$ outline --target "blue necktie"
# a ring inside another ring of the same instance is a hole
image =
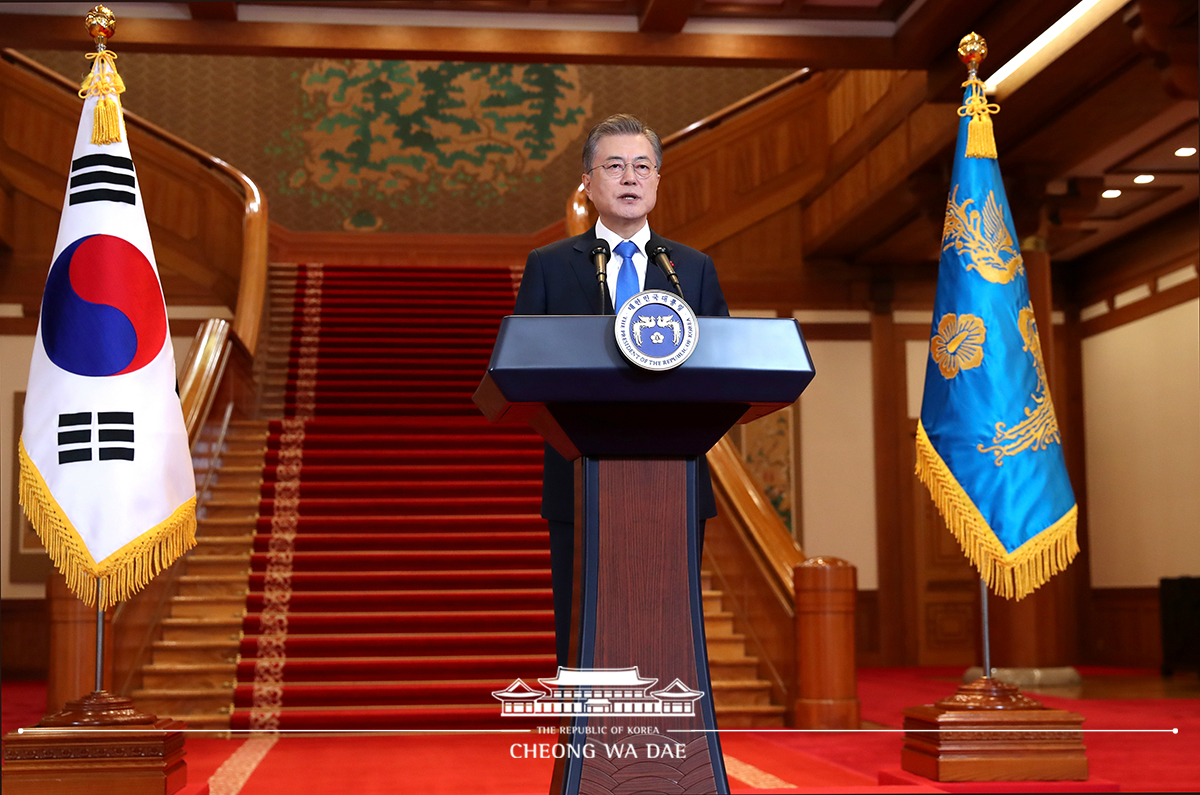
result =
[[[627,300],[639,292],[639,282],[633,260],[633,254],[638,250],[636,244],[627,240],[620,242],[613,251],[624,258],[617,276],[616,293],[614,304],[614,310],[618,312]]]

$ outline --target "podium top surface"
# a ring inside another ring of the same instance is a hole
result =
[[[616,347],[613,316],[537,316],[508,316],[502,320],[487,374],[508,403],[572,403],[576,402],[663,403],[729,403],[790,405],[816,374],[798,324],[794,319],[701,317],[696,349],[680,367],[662,372],[644,371],[627,362]]]

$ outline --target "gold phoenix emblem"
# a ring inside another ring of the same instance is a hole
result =
[[[990,191],[982,211],[970,208],[975,199],[966,199],[960,205],[956,199],[959,185],[955,186],[947,206],[942,243],[943,251],[952,247],[958,255],[966,254],[965,268],[977,270],[986,281],[1006,285],[1018,274],[1024,274],[1023,259],[1010,234],[1002,212],[995,198],[994,192]]]
[[[996,423],[992,447],[978,446],[980,453],[992,453],[995,457],[995,465],[1001,466],[1005,457],[1014,455],[1028,449],[1036,451],[1044,449],[1053,443],[1060,443],[1060,433],[1048,387],[1045,367],[1032,304],[1020,310],[1018,320],[1020,331],[1025,343],[1024,350],[1032,355],[1038,379],[1037,389],[1031,396],[1035,406],[1024,408],[1025,419],[1008,429],[1003,421]]]
[[[981,318],[968,314],[946,313],[939,322],[938,331],[931,340],[931,354],[944,378],[953,379],[960,371],[977,367],[983,362],[983,346],[986,336],[986,329]]]

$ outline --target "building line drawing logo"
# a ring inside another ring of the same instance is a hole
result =
[[[659,679],[642,677],[637,666],[625,668],[572,668],[559,666],[556,677],[537,679],[546,690],[533,689],[518,677],[507,689],[492,692],[493,697],[502,702],[502,715],[507,716],[542,714],[566,715],[581,714],[669,715],[690,716],[695,714],[695,704],[704,694],[689,687],[677,678],[668,686],[656,691],[649,691]]]

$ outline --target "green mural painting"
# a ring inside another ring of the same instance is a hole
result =
[[[315,207],[326,203],[343,216],[346,230],[377,231],[387,225],[366,207],[430,206],[440,192],[469,197],[478,207],[503,203],[504,195],[524,182],[539,182],[541,171],[583,134],[593,98],[582,94],[577,66],[562,65],[475,64],[398,61],[322,61],[297,76],[302,94],[296,121],[267,151],[303,166],[279,175],[279,189],[282,194],[307,197]]]

